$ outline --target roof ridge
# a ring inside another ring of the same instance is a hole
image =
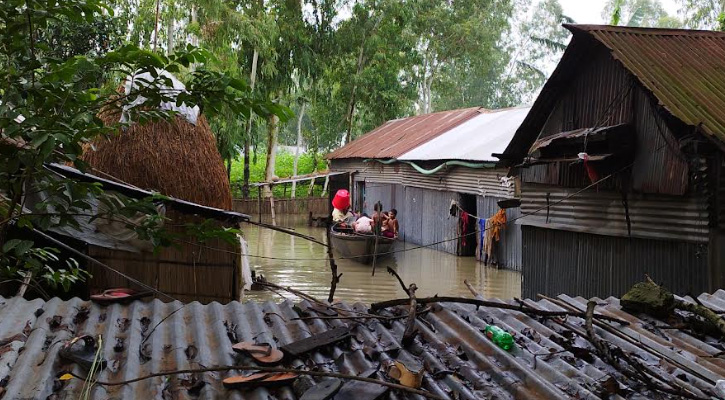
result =
[[[579,31],[590,33],[594,31],[604,31],[616,33],[634,33],[652,36],[701,36],[720,37],[725,38],[725,32],[719,31],[691,29],[675,28],[662,28],[640,27],[619,26],[611,25],[581,24],[563,24],[564,27],[572,32]]]

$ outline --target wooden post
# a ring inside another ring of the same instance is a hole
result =
[[[331,176],[327,175],[324,182],[323,189],[321,196],[324,197],[327,192],[329,184],[330,177]]]
[[[16,295],[18,297],[24,297],[26,291],[29,285],[32,278],[32,273],[28,272],[26,276],[25,276],[21,285]]]
[[[283,198],[286,198],[287,196],[287,184],[283,184]]]
[[[276,222],[275,207],[274,202],[273,187],[274,186],[270,185],[270,194],[271,194],[269,198],[270,204],[270,208],[272,223],[273,226],[276,226]]]
[[[258,222],[261,223],[262,221],[262,196],[261,198],[262,191],[261,186],[258,186]]]
[[[308,197],[311,197],[313,193],[315,181],[315,180],[314,176],[311,180],[308,192]]]

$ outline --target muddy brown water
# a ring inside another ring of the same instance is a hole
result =
[[[463,281],[468,280],[477,291],[487,298],[512,298],[521,296],[521,273],[484,266],[472,257],[458,257],[442,252],[425,248],[406,250],[417,246],[409,243],[397,242],[393,249],[396,253],[377,261],[375,277],[371,275],[372,267],[351,260],[337,259],[338,271],[343,273],[334,298],[344,301],[370,303],[394,298],[407,297],[393,276],[386,272],[386,266],[394,267],[406,284],[414,283],[418,286],[417,297],[438,295],[471,297],[470,293]],[[329,292],[331,273],[325,258],[327,254],[324,247],[304,239],[269,229],[246,224],[243,227],[243,233],[249,244],[250,264],[257,274],[262,274],[271,282],[297,289],[325,300]],[[305,216],[278,216],[276,225],[293,228],[297,232],[314,237],[319,240],[326,242],[325,228],[308,227]],[[245,299],[256,300],[280,300],[279,295],[266,291],[246,292]],[[290,260],[276,260],[260,258],[254,256],[282,258]],[[272,222],[266,215],[263,222]]]

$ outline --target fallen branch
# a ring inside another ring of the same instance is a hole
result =
[[[403,290],[406,294],[409,294],[408,289],[408,287],[407,287],[402,279],[395,270],[388,266],[387,268],[387,272],[392,275],[397,279]]]
[[[481,299],[482,297],[473,287],[467,280],[464,280],[464,283],[472,294],[472,295],[478,299]]]
[[[691,399],[700,400],[705,400],[705,398],[692,394],[684,389],[674,385],[674,382],[667,381],[650,370],[647,366],[636,361],[620,348],[615,351],[610,349],[609,346],[617,347],[612,344],[608,342],[607,349],[604,353],[597,353],[597,355],[626,377],[643,383],[650,389]],[[595,324],[611,333],[618,332],[610,326],[594,320],[596,316],[593,312],[595,303],[591,307],[589,303],[587,305],[587,311],[591,308],[592,317],[587,318],[585,314],[585,331],[582,331],[568,323],[564,321],[554,320],[554,322],[579,336],[587,340],[598,350],[598,348],[591,339],[597,337],[593,330],[592,325]],[[547,300],[561,307],[573,309],[574,307],[565,302],[539,294],[540,298]],[[616,360],[620,357],[630,365],[634,367],[634,371],[623,366]],[[654,382],[649,375],[671,386],[672,388],[666,387]],[[561,345],[569,350],[574,354],[576,353],[566,345],[566,342],[562,342]],[[616,352],[616,356],[611,355]]]
[[[556,317],[569,316],[585,318],[585,312],[556,311],[542,310],[523,305],[514,305],[492,301],[457,297],[444,297],[435,297],[421,298],[417,299],[417,304],[444,303],[458,303],[469,304],[483,307],[496,308],[517,311],[528,314],[546,317]],[[410,299],[397,299],[371,304],[371,310],[374,311],[391,307],[409,304]],[[617,318],[599,314],[594,314],[592,318],[618,323],[624,325],[629,325],[628,322]]]
[[[327,307],[329,305],[310,295],[292,288],[290,287],[285,287],[269,282],[262,282],[258,281],[254,283],[269,289],[269,288],[286,291],[299,297],[304,299]]]
[[[334,301],[334,295],[338,284],[343,273],[337,274],[337,265],[334,258],[332,247],[331,245],[328,245],[327,250],[328,259],[330,264],[331,272],[332,276],[330,290],[328,297],[328,302],[331,303]],[[329,225],[326,229],[327,244],[331,243],[331,228]]]
[[[271,283],[267,281],[265,282],[254,282],[268,290],[275,289],[289,292],[300,298],[317,304],[340,313],[344,313],[349,314],[353,313],[368,318],[378,318],[378,315],[368,313],[354,310],[350,310],[334,306],[324,302],[310,295],[290,287],[285,287]]]
[[[256,371],[276,373],[294,373],[304,375],[319,377],[329,377],[341,379],[353,380],[385,386],[395,389],[419,395],[429,399],[442,400],[446,399],[426,391],[412,388],[398,384],[376,379],[324,371],[313,371],[274,367],[252,366],[240,365],[242,366],[224,366],[195,369],[176,370],[164,372],[154,373],[127,380],[114,382],[96,381],[96,385],[111,386],[118,386],[137,382],[156,377],[163,377],[172,375],[201,373],[208,372],[241,371]],[[83,377],[71,372],[70,374],[76,378],[86,380],[88,377]]]
[[[416,325],[416,313],[417,303],[415,295],[416,289],[417,291],[417,287],[414,283],[409,286],[410,287],[406,290],[410,297],[410,304],[408,318],[406,323],[406,327],[404,333],[402,337],[401,344],[406,347],[413,343],[414,339],[417,334]]]
[[[633,345],[646,351],[655,356],[663,359],[694,376],[707,382],[714,383],[711,379],[699,373],[688,366],[645,344],[640,340],[633,338],[609,325],[598,321],[593,321],[593,324],[613,335]],[[563,308],[567,308],[571,310],[577,310],[577,307],[569,303],[559,299],[552,298],[542,295],[538,295],[540,298],[545,299]],[[665,383],[669,383],[668,379],[657,378]],[[651,375],[657,376],[657,375],[651,372]],[[670,329],[680,329],[678,328],[667,328]],[[702,388],[699,389],[704,392]]]

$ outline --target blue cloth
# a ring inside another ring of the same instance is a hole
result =
[[[483,251],[483,246],[485,233],[485,229],[486,219],[479,219],[479,227],[480,237],[479,244],[480,242],[479,249],[479,259],[482,259]]]

